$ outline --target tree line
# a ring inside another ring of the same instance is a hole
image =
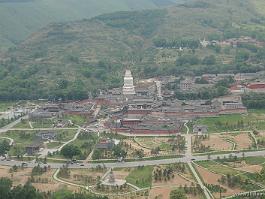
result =
[[[108,199],[108,197],[106,196],[98,196],[86,193],[73,193],[69,191],[65,190],[61,190],[56,192],[46,192],[48,193],[38,191],[38,190],[31,185],[32,184],[28,182],[24,185],[13,186],[12,182],[10,179],[6,178],[0,178],[0,194],[1,198],[6,199]]]

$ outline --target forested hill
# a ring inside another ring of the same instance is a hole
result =
[[[67,99],[87,97],[88,91],[94,91],[98,88],[103,88],[121,85],[123,69],[128,66],[132,67],[134,74],[140,77],[147,77],[172,74],[179,75],[183,74],[198,75],[203,73],[232,72],[253,72],[264,69],[265,49],[254,45],[244,45],[237,49],[230,47],[210,46],[203,49],[199,44],[199,39],[217,40],[221,41],[242,36],[249,36],[261,42],[265,41],[265,19],[261,8],[264,0],[190,0],[182,4],[164,9],[136,11],[130,12],[119,12],[97,16],[91,19],[73,22],[52,24],[33,34],[26,40],[2,56],[2,63],[0,73],[0,98],[5,99],[61,97]],[[178,51],[179,47],[183,47],[184,51]]]
[[[173,4],[179,0],[0,0],[0,50],[18,43],[34,32],[52,22],[61,22],[77,20],[93,17],[100,14],[113,12],[116,11],[123,11],[145,9],[152,9]]]

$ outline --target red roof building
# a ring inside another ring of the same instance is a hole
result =
[[[253,84],[248,84],[247,87],[248,91],[253,92],[265,92],[265,83],[251,83]]]

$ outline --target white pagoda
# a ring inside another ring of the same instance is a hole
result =
[[[133,81],[133,77],[130,70],[126,70],[124,78],[123,93],[123,95],[135,95],[136,93],[135,94],[135,89]]]

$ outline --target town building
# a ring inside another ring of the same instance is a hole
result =
[[[191,79],[184,79],[186,80],[181,80],[179,85],[180,89],[180,90],[184,91],[188,91],[192,89],[194,84],[194,81]]]
[[[246,92],[250,92],[261,93],[265,93],[265,83],[261,82],[256,82],[258,83],[251,83],[246,86]]]
[[[42,140],[55,140],[56,138],[56,133],[54,132],[50,132],[52,131],[47,132],[43,131],[45,132],[40,132],[37,134],[37,138],[38,137]]]
[[[27,155],[33,155],[37,154],[40,150],[41,144],[40,143],[36,143],[25,147]]]
[[[96,148],[97,149],[110,150],[114,147],[115,143],[115,141],[111,139],[102,139],[97,143]]]

